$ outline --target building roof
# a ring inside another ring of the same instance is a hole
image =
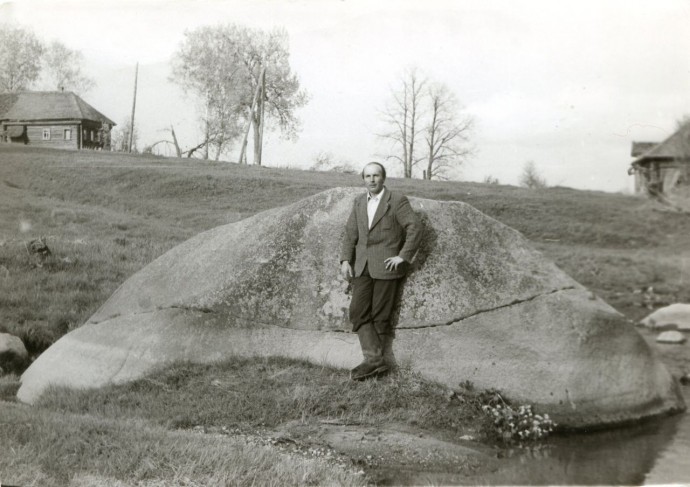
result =
[[[656,144],[641,154],[632,164],[637,165],[649,160],[658,159],[690,159],[690,122],[685,122],[680,126],[676,132],[660,143]],[[635,143],[633,143],[633,157],[635,157]]]
[[[633,157],[638,157],[644,154],[659,144],[658,142],[634,142],[634,140],[632,144],[631,155]]]
[[[6,112],[13,106],[17,99],[18,95],[15,93],[0,93],[0,120],[4,119],[2,115]]]
[[[0,120],[13,121],[69,120],[86,120],[100,122],[115,125],[113,121],[98,111],[73,92],[21,92],[13,94],[6,94],[0,95]]]

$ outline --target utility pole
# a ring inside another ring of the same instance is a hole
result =
[[[264,115],[265,111],[266,91],[266,81],[265,77],[266,73],[264,68],[261,77],[261,95],[260,100],[261,106],[259,122],[259,142],[258,149],[257,153],[255,157],[255,163],[261,166],[262,162],[263,136],[264,132]]]
[[[135,70],[134,90],[133,99],[133,103],[131,116],[130,127],[130,131],[128,145],[128,152],[131,153],[132,151],[134,128],[135,111],[137,91],[138,69],[138,62],[137,62]]]

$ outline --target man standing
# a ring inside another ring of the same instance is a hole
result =
[[[341,272],[346,279],[353,279],[353,293],[350,308],[350,320],[353,324],[353,331],[357,333],[364,358],[363,362],[351,371],[352,380],[360,380],[386,373],[394,363],[387,363],[392,355],[392,341],[395,335],[390,320],[399,283],[418,248],[422,237],[422,226],[406,197],[384,187],[386,172],[384,166],[376,162],[370,162],[363,168],[362,176],[367,192],[356,197],[352,211],[347,222],[341,248]]]

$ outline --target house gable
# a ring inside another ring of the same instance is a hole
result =
[[[690,122],[686,122],[679,127],[677,131],[660,143],[633,142],[631,155],[636,158],[632,163],[628,172],[635,175],[635,192],[641,192],[646,191],[651,194],[658,194],[670,191],[679,184],[686,185],[690,180]]]
[[[666,139],[660,143],[654,144],[641,154],[637,154],[637,158],[632,165],[642,165],[651,160],[665,160],[690,161],[690,122],[685,122],[679,129]],[[636,150],[646,147],[643,145],[651,143],[645,143],[633,142],[632,156],[636,158]]]

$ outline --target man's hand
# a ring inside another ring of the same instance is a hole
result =
[[[352,267],[348,261],[343,261],[341,264],[341,273],[343,277],[347,280],[348,280],[352,279],[353,275]]]
[[[399,264],[403,263],[404,259],[403,258],[399,256],[395,256],[395,257],[386,258],[384,262],[386,270],[390,271],[397,270]]]

